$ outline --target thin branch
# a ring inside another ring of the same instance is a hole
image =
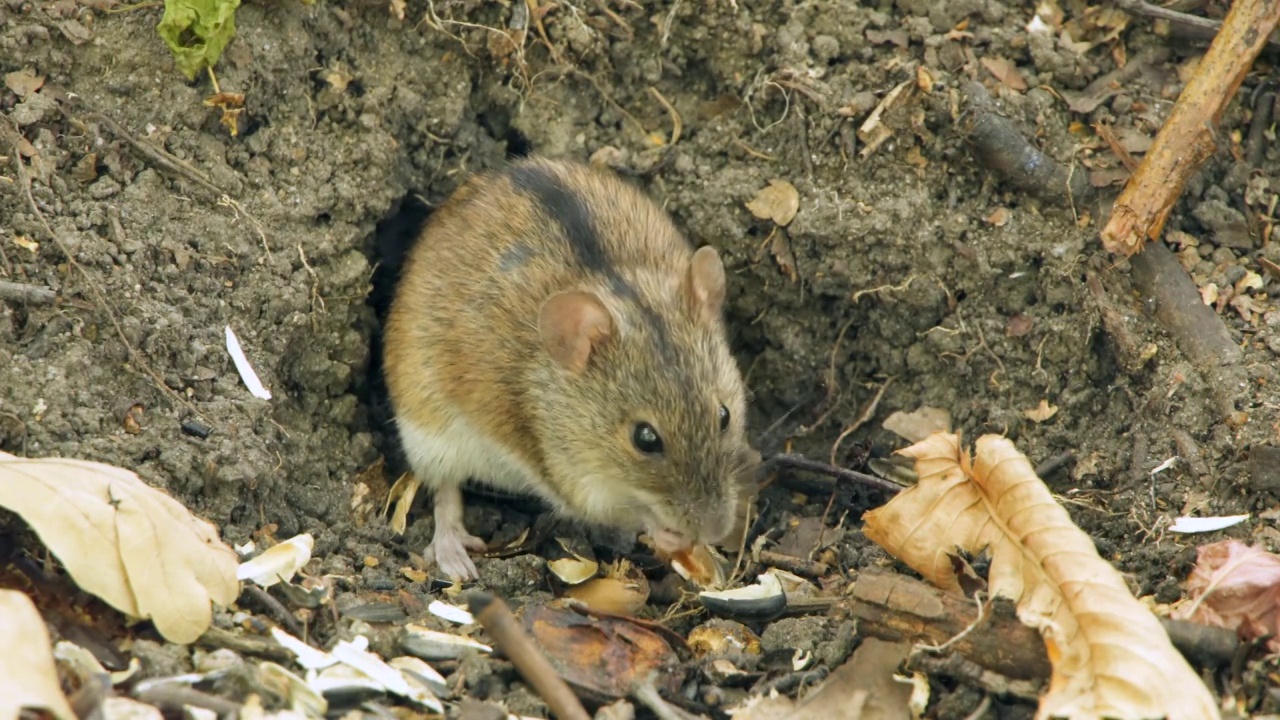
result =
[[[840,480],[895,494],[905,488],[895,483],[870,475],[809,459],[797,454],[778,454],[769,458],[765,463],[767,469],[780,468],[788,468],[826,475]]]

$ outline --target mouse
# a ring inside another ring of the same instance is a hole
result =
[[[650,544],[665,555],[723,542],[739,522],[761,459],[747,439],[747,388],[731,349],[724,314],[727,275],[719,252],[710,244],[695,248],[657,201],[614,171],[571,160],[533,155],[470,176],[430,215],[408,253],[396,282],[383,333],[384,374],[395,428],[409,469],[420,484],[432,491],[433,533],[423,557],[454,580],[478,579],[473,553],[483,552],[486,543],[465,528],[463,486],[469,482],[536,496],[562,517],[648,534]]]

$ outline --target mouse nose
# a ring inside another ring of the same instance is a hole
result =
[[[686,533],[670,528],[661,528],[652,533],[653,538],[656,548],[663,553],[676,553],[689,549],[693,544],[693,538]]]

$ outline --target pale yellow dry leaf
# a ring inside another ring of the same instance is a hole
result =
[[[0,451],[0,505],[20,515],[62,563],[75,583],[129,616],[152,620],[163,637],[175,643],[192,643],[210,626],[213,602],[228,606],[239,596],[235,552],[219,539],[215,526],[196,517],[166,493],[146,484],[131,471],[99,463],[61,458],[23,459]]]
[[[989,434],[977,440],[974,458],[961,448],[958,435],[938,433],[900,452],[915,459],[919,483],[863,517],[865,534],[937,586],[955,592],[961,592],[948,555],[957,549],[976,554],[987,548],[992,559],[988,578],[991,592],[1017,602],[1019,619],[1042,632],[1053,668],[1050,686],[1040,703],[1037,719],[1162,718],[1169,720],[1210,720],[1221,715],[1207,688],[1171,643],[1156,617],[1131,595],[1121,574],[1099,556],[1092,540],[1075,526],[1021,453],[1005,438]]]
[[[0,590],[0,643],[8,650],[0,655],[0,720],[18,720],[22,710],[44,709],[60,720],[72,720],[76,717],[62,691],[51,648],[51,641],[44,621],[27,595],[13,590]]]
[[[1042,399],[1037,407],[1033,409],[1025,410],[1023,413],[1026,418],[1036,423],[1042,423],[1052,418],[1058,411],[1058,407],[1050,404],[1046,399]]]
[[[769,181],[769,185],[757,193],[753,199],[745,204],[747,208],[758,219],[768,219],[780,226],[786,226],[795,218],[799,209],[799,197],[798,192],[792,184],[784,180],[774,179]]]

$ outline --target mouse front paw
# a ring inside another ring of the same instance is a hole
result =
[[[429,562],[433,560],[441,572],[453,579],[463,581],[478,579],[478,571],[468,551],[483,551],[487,546],[482,539],[460,530],[453,530],[436,533],[424,555]]]

